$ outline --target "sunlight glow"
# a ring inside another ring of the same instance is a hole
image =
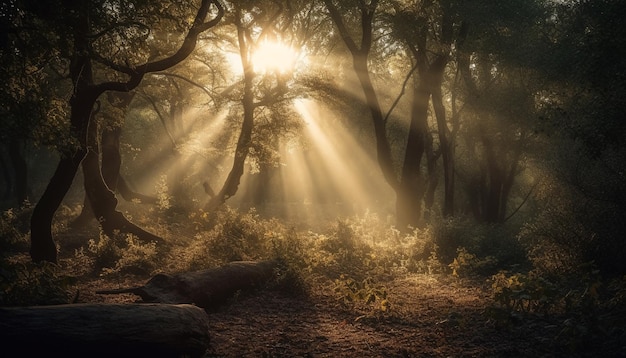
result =
[[[252,56],[252,61],[255,71],[258,73],[277,72],[283,74],[293,71],[298,57],[297,51],[283,43],[275,41],[262,41]]]
[[[226,160],[216,148],[215,142],[220,140],[218,137],[227,123],[226,118],[229,111],[225,109],[211,116],[207,116],[204,108],[186,108],[183,115],[179,120],[177,128],[169,128],[176,142],[176,148],[172,150],[172,143],[168,135],[160,133],[160,141],[154,142],[151,148],[141,152],[142,170],[133,176],[133,185],[138,191],[152,196],[158,186],[160,178],[164,177],[170,189],[174,191],[178,189],[183,185],[187,185],[193,198],[206,198],[202,184],[206,179],[212,185],[218,185],[221,165],[222,161]],[[163,131],[162,126],[156,125],[154,130]]]
[[[294,104],[295,109],[305,122],[305,147],[293,150],[287,150],[283,152],[285,166],[282,167],[281,174],[285,192],[285,199],[289,202],[300,202],[308,209],[299,216],[298,211],[293,209],[286,214],[297,216],[291,219],[305,221],[312,216],[326,216],[329,220],[339,215],[361,214],[366,210],[376,208],[383,211],[385,204],[379,200],[391,196],[373,157],[362,148],[353,136],[327,108],[310,99],[297,99]],[[315,207],[319,212],[315,213]]]

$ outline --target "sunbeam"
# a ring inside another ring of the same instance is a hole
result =
[[[291,206],[287,212],[290,220],[310,221],[314,217],[325,220],[332,220],[339,216],[359,214],[368,210],[377,211],[384,211],[387,207],[386,198],[393,198],[379,171],[375,162],[372,158],[334,116],[330,111],[311,100],[298,99],[294,104],[296,110],[305,122],[304,135],[305,144],[301,147],[283,148],[282,155],[285,163],[280,169],[285,200]]]
[[[172,133],[176,144],[174,148],[170,138],[165,135],[157,135],[161,139],[151,145],[149,149],[137,154],[138,162],[142,163],[142,169],[133,176],[132,183],[135,188],[147,194],[153,194],[163,175],[167,178],[168,185],[171,189],[183,185],[193,192],[192,196],[203,198],[202,191],[202,181],[207,180],[213,185],[217,182],[219,174],[219,160],[224,157],[216,153],[215,142],[218,136],[222,134],[226,122],[227,110],[223,110],[212,116],[207,116],[205,109],[188,109],[180,119],[179,131]],[[155,125],[155,131],[163,131],[163,127],[159,128]]]

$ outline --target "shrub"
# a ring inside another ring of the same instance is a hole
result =
[[[17,306],[40,305],[63,304],[70,303],[73,294],[72,289],[76,282],[75,278],[61,274],[59,266],[48,262],[36,263],[14,263],[4,261],[0,263],[0,305],[7,306]]]
[[[578,353],[585,349],[593,349],[594,342],[603,342],[603,344],[615,344],[620,350],[626,334],[623,329],[624,325],[624,292],[626,292],[626,278],[612,280],[606,283],[602,280],[596,267],[591,263],[586,263],[576,270],[576,275],[564,275],[544,276],[539,270],[526,273],[514,273],[502,271],[492,277],[492,289],[494,304],[488,311],[493,322],[501,326],[508,326],[515,322],[520,322],[529,316],[538,315],[551,319],[558,333],[553,338],[573,353]]]
[[[350,306],[365,305],[370,307],[375,313],[382,312],[388,312],[391,306],[387,298],[388,293],[386,287],[368,278],[358,281],[342,274],[334,283],[334,290],[337,297],[340,300],[346,305]]]
[[[28,230],[28,224],[26,217],[30,212],[29,206],[17,209],[8,209],[0,214],[0,252],[21,251],[25,250],[28,246],[28,241],[25,234]]]
[[[454,261],[447,266],[452,270],[452,275],[459,277],[466,276],[470,276],[474,274],[485,274],[494,270],[497,264],[496,259],[492,256],[488,256],[482,259],[473,254],[468,252],[464,247],[459,247],[457,250],[457,257],[452,260]]]
[[[476,224],[468,220],[458,219],[450,219],[438,222],[435,226],[434,233],[434,240],[438,248],[437,252],[443,264],[450,265],[459,265],[459,249],[462,248],[465,255],[472,255],[476,264],[466,265],[466,269],[473,267],[480,270],[474,273],[493,274],[498,270],[520,265],[527,266],[527,256],[523,246],[519,242],[516,232],[516,228],[501,224],[496,225]],[[477,265],[478,261],[482,264]]]
[[[98,272],[102,271],[109,274],[118,273],[149,274],[157,268],[159,261],[157,255],[156,245],[154,242],[148,243],[139,242],[135,236],[131,234],[123,235],[116,234],[113,238],[101,233],[98,240],[89,240],[88,247],[88,252],[93,258],[94,270]]]

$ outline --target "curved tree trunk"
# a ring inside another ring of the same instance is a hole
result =
[[[117,190],[120,175],[121,161],[122,163],[121,156],[119,149],[120,145],[120,137],[122,130],[121,125],[113,125],[109,124],[102,128],[100,145],[101,157],[101,171],[104,180],[109,189],[115,192]]]
[[[123,199],[127,201],[138,201],[144,204],[157,204],[157,198],[141,194],[134,191],[130,188],[120,172],[122,161],[120,150],[120,139],[122,132],[122,127],[117,118],[108,118],[108,123],[101,132],[101,144],[100,148],[101,154],[101,167],[102,175],[107,186],[114,192],[120,193]],[[125,113],[128,107],[135,96],[135,93],[116,92],[107,94],[108,99],[112,106],[116,108],[121,112]]]
[[[80,103],[72,106],[71,119],[71,129],[80,144],[73,153],[63,153],[54,173],[41,197],[35,206],[31,218],[31,242],[30,255],[34,262],[46,261],[57,262],[57,249],[53,239],[52,230],[52,222],[55,213],[72,184],[74,178],[82,161],[86,154],[85,144],[86,140],[86,131],[83,127],[83,121],[88,121],[93,101],[72,101]]]
[[[443,163],[444,179],[444,192],[443,215],[449,217],[454,215],[454,186],[455,182],[454,175],[454,150],[453,141],[451,137],[451,132],[448,127],[446,112],[443,102],[443,96],[441,90],[444,70],[449,58],[445,55],[440,55],[433,63],[429,71],[431,95],[435,117],[437,124],[440,147],[440,151]]]
[[[125,82],[107,82],[95,85],[93,79],[93,72],[90,54],[90,39],[88,35],[92,33],[88,16],[77,17],[81,20],[74,25],[73,54],[70,65],[70,75],[74,86],[70,103],[70,134],[77,142],[76,147],[66,151],[62,156],[55,172],[42,196],[34,208],[31,219],[31,244],[30,253],[33,261],[57,262],[57,251],[52,234],[52,223],[54,215],[70,187],[80,164],[87,153],[87,129],[90,123],[92,110],[99,96],[108,91],[128,92],[138,86],[146,73],[162,71],[179,63],[188,57],[195,48],[198,36],[219,23],[224,15],[224,8],[218,0],[203,0],[189,29],[179,49],[171,56],[130,69],[114,64],[112,68],[131,77]],[[100,170],[97,159],[88,163],[89,169],[99,174],[93,176],[93,188],[88,190],[91,202],[97,201],[103,205],[102,213],[94,211],[107,219],[106,225],[124,227],[130,232],[136,231],[145,232],[128,222],[115,208],[117,201],[114,195],[106,186],[100,174]],[[205,21],[213,5],[217,11],[210,20]],[[80,7],[72,8],[75,4],[68,4],[70,10],[81,11]]]
[[[240,133],[234,155],[233,165],[222,187],[217,194],[210,199],[206,206],[206,210],[214,210],[226,202],[226,200],[237,193],[244,170],[245,162],[249,152],[254,126],[254,114],[255,106],[253,88],[253,82],[255,75],[250,60],[249,37],[248,30],[242,26],[237,26],[238,34],[238,42],[244,77],[244,91],[242,99],[243,113],[243,119]]]
[[[57,250],[52,233],[52,223],[55,213],[72,184],[74,178],[81,163],[87,152],[86,146],[87,142],[87,130],[93,107],[100,93],[91,87],[93,80],[91,61],[85,56],[89,42],[81,35],[75,39],[75,47],[81,55],[71,62],[70,73],[75,87],[70,100],[70,133],[77,143],[75,148],[67,149],[62,155],[55,172],[44,192],[34,208],[31,218],[31,243],[30,254],[33,261],[38,262],[42,261],[57,262]],[[77,28],[77,32],[84,31],[83,35],[88,33],[88,20],[84,18]]]
[[[243,177],[245,163],[248,154],[254,123],[254,117],[253,113],[254,109],[246,110],[246,106],[244,103],[244,118],[240,134],[235,153],[232,167],[222,187],[218,193],[210,199],[207,205],[207,210],[213,210],[225,203],[227,199],[235,195],[239,187],[242,175]]]
[[[102,130],[99,130],[96,121],[92,120],[92,124],[89,129],[88,145],[93,154],[90,154],[90,160],[100,160],[101,174],[106,185],[113,192],[120,192],[123,198],[128,201],[138,200],[142,203],[150,203],[155,204],[157,199],[134,192],[129,188],[126,182],[120,175],[121,162],[120,145],[120,139],[122,128],[118,122],[117,118],[111,118],[106,113],[102,113],[107,119],[107,124],[103,126]],[[73,221],[72,226],[77,227],[82,227],[90,223],[96,216],[94,213],[93,206],[87,194],[87,187],[83,207],[79,216]],[[130,93],[108,93],[107,97],[110,104],[123,112],[129,105],[134,95]],[[85,185],[89,185],[88,181],[94,180],[87,175],[97,175],[94,173],[88,174],[83,167],[83,172],[85,176]]]
[[[35,206],[31,218],[31,241],[30,254],[33,261],[37,262],[45,261],[57,263],[57,249],[53,239],[52,230],[52,222],[55,213],[69,189],[77,172],[79,166],[85,154],[85,149],[78,149],[73,155],[64,157],[59,161],[57,168],[43,194]]]
[[[116,231],[133,234],[143,241],[151,241],[162,242],[163,239],[140,228],[136,225],[130,222],[121,212],[117,211],[117,207],[118,201],[114,193],[108,186],[101,171],[97,142],[95,146],[90,145],[88,152],[83,161],[83,167],[86,195],[89,200],[92,209],[95,216],[100,222],[104,233],[112,238]],[[89,131],[97,134],[97,128],[94,128]],[[97,124],[94,122],[91,124],[95,127]],[[116,179],[115,174],[112,179]]]
[[[124,177],[120,175],[117,181],[117,190],[120,194],[124,200],[131,202],[138,202],[144,204],[157,204],[158,200],[156,197],[151,196],[142,194],[135,191],[131,189]]]
[[[353,66],[358,78],[365,96],[366,102],[370,111],[374,127],[377,147],[377,160],[384,177],[389,185],[397,192],[400,185],[394,167],[391,149],[387,136],[386,123],[382,111],[379,100],[370,77],[367,62],[367,54],[362,54],[361,51],[353,55]]]

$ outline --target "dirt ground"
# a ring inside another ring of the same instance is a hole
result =
[[[359,306],[347,305],[333,296],[330,283],[305,296],[287,294],[277,290],[265,290],[234,299],[231,303],[209,312],[211,324],[210,331],[212,344],[205,358],[214,357],[597,357],[620,356],[619,352],[600,352],[593,347],[577,350],[558,343],[559,326],[558,319],[529,319],[506,326],[499,325],[487,311],[491,304],[485,282],[475,281],[464,281],[448,276],[420,275],[416,274],[394,279],[385,284],[389,294],[390,309],[385,313],[365,304]],[[95,294],[96,289],[111,288],[111,282],[97,280],[82,284],[80,302],[135,302],[139,297],[127,294],[108,296]],[[120,287],[131,287],[139,282],[129,280],[115,284]]]

